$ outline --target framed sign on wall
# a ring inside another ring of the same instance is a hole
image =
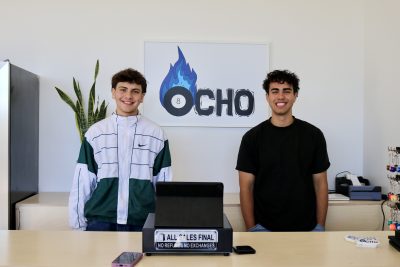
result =
[[[267,44],[206,43],[185,42],[145,42],[145,49],[144,53],[145,59],[145,75],[148,82],[148,87],[144,103],[143,113],[162,126],[193,126],[216,127],[252,127],[265,120],[268,114],[265,92],[262,88],[262,83],[269,71],[269,48]]]

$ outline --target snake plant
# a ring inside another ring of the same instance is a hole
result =
[[[71,107],[75,114],[75,119],[81,142],[83,141],[84,135],[90,126],[95,123],[105,118],[106,116],[108,104],[106,104],[104,99],[99,106],[99,99],[97,96],[97,103],[95,93],[96,80],[98,75],[99,69],[99,59],[96,63],[95,70],[94,81],[90,90],[88,103],[87,114],[85,113],[84,104],[83,100],[82,93],[79,83],[74,77],[73,80],[73,86],[77,99],[75,102],[63,91],[57,87],[55,87],[61,99],[67,104]]]

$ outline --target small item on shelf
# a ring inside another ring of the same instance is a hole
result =
[[[356,244],[357,247],[376,248],[380,243],[379,240],[375,237],[368,237],[351,235],[351,234],[345,236],[345,240]]]
[[[372,248],[376,248],[380,243],[377,239],[373,238],[370,239],[366,238],[367,239],[361,238],[363,239],[359,239],[356,244],[358,248],[359,247]]]
[[[345,235],[345,240],[351,242],[356,243],[359,239],[359,237],[352,235],[347,235],[346,237]]]

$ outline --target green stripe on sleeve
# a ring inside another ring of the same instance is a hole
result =
[[[153,168],[153,176],[155,176],[159,173],[162,168],[171,166],[171,157],[170,153],[168,140],[165,140],[164,143],[164,147],[159,153],[156,157],[155,160]]]
[[[94,154],[92,146],[89,143],[85,137],[83,141],[82,142],[79,155],[78,162],[79,163],[85,164],[88,166],[88,170],[93,173],[97,175],[98,166],[94,158]]]

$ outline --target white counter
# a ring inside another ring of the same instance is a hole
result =
[[[38,230],[68,230],[68,199],[69,193],[65,192],[42,192],[16,204],[17,229]],[[340,231],[347,230],[372,231],[381,230],[383,217],[381,210],[381,201],[330,201],[329,204],[326,226],[326,231]],[[238,193],[226,193],[224,197],[224,212],[227,216],[231,224],[234,231],[245,231],[244,223],[242,218]],[[384,206],[385,213],[388,213],[388,207]]]

